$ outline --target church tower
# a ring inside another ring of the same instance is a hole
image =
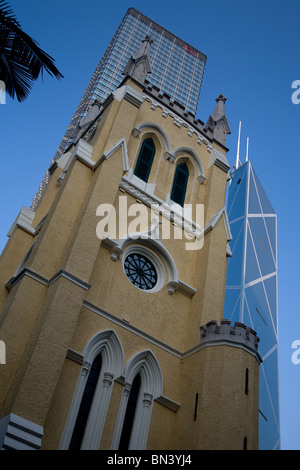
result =
[[[6,360],[0,367],[0,445],[4,449],[157,449],[258,449],[259,338],[248,325],[223,319],[227,261],[231,234],[224,204],[228,170],[226,138],[230,131],[225,114],[225,96],[219,95],[216,107],[205,126],[178,103],[148,84],[150,37],[146,37],[138,53],[130,58],[121,85],[102,103],[96,103],[84,120],[73,143],[49,169],[50,176],[45,192],[35,209],[22,208],[9,233],[9,239],[0,259],[0,340],[5,344]]]

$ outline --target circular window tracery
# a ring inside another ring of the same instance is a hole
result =
[[[127,248],[123,254],[122,261],[123,269],[129,281],[137,288],[146,293],[151,293],[158,292],[163,287],[165,280],[165,272],[162,263],[156,255],[146,248],[140,245],[134,245]]]
[[[137,287],[143,290],[151,290],[156,286],[157,282],[157,272],[155,267],[151,260],[145,256],[141,254],[137,253],[131,253],[125,258],[124,265],[124,269],[127,276],[130,281]]]

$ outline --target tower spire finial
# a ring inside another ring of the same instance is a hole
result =
[[[217,121],[223,117],[225,116],[225,103],[227,100],[227,98],[221,93],[218,98],[216,98],[217,105],[216,106],[213,112],[212,117],[213,117],[215,121]]]
[[[227,120],[225,112],[225,103],[228,99],[221,93],[216,100],[217,103],[213,112],[210,116],[204,128],[208,130],[212,133],[213,138],[220,142],[222,145],[226,145],[226,141],[227,135],[231,133]]]
[[[129,76],[142,83],[143,83],[146,77],[151,71],[149,60],[150,50],[152,42],[153,44],[153,39],[147,34],[144,40],[143,40],[141,45],[134,55],[131,56],[122,74]]]

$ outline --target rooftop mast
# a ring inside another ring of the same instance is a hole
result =
[[[247,137],[247,142],[246,157],[246,163],[248,161],[248,157],[249,147],[249,137]]]
[[[239,169],[238,168],[240,162],[239,158],[240,146],[240,142],[241,126],[241,120],[239,123],[239,132],[238,136],[237,153],[236,160],[235,169]]]

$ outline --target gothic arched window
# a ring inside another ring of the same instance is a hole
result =
[[[123,426],[119,446],[119,450],[128,450],[131,435],[136,409],[138,399],[140,390],[141,380],[140,374],[137,374],[133,381],[130,392],[127,405]]]
[[[82,366],[81,371],[74,394],[66,424],[62,437],[60,445],[61,450],[73,449],[90,450],[94,450],[99,449],[100,442],[112,391],[114,380],[122,374],[124,365],[124,354],[122,346],[116,333],[112,330],[105,330],[95,334],[87,343],[83,351]]]
[[[161,371],[158,363],[154,355],[149,349],[138,353],[129,360],[124,371],[125,384],[122,396],[114,434],[111,449],[117,449],[142,450],[146,448],[149,428],[154,400],[162,394],[163,390],[163,380]]]
[[[183,206],[184,204],[185,197],[186,191],[189,175],[189,171],[187,166],[186,163],[181,163],[177,165],[171,195],[171,200],[180,205]]]
[[[90,411],[98,380],[100,373],[102,360],[101,359],[101,354],[97,355],[92,364],[85,387],[74,428],[69,448],[69,450],[80,450],[81,445]]]
[[[134,175],[141,179],[145,182],[147,182],[149,177],[155,153],[155,146],[153,140],[149,138],[143,141],[142,145],[137,161],[134,172]]]

